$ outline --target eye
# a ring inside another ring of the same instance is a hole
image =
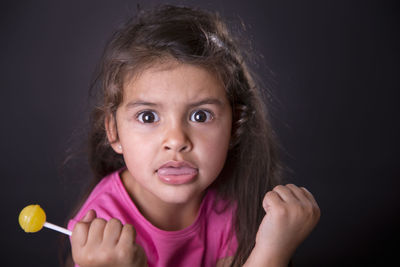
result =
[[[144,112],[140,112],[137,116],[137,118],[140,122],[145,123],[153,123],[159,121],[159,118],[156,112],[152,111],[142,111]]]
[[[213,117],[211,113],[211,112],[204,110],[195,110],[190,116],[190,120],[196,122],[206,122],[210,121]]]

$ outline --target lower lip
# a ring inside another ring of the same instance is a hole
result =
[[[161,181],[167,184],[173,185],[177,185],[186,184],[192,182],[196,177],[198,173],[196,172],[188,174],[174,175],[162,175],[159,173],[157,173],[157,174]]]

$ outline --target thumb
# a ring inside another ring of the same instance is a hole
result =
[[[86,214],[81,220],[81,222],[89,223],[90,222],[94,220],[97,216],[95,211],[93,210],[89,210]]]

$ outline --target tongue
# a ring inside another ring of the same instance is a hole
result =
[[[166,168],[162,168],[158,169],[158,173],[161,175],[184,175],[193,174],[197,172],[197,170],[193,168],[187,167],[164,167]]]

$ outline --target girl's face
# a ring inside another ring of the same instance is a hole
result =
[[[168,62],[145,70],[125,84],[123,100],[116,113],[116,125],[111,121],[105,122],[110,141],[116,136],[118,141],[112,144],[115,151],[122,154],[128,170],[123,174],[123,179],[127,188],[135,199],[143,203],[158,203],[183,204],[201,199],[202,193],[218,176],[224,165],[229,145],[231,134],[232,115],[231,108],[222,83],[213,75],[203,68],[191,65],[174,62]]]

